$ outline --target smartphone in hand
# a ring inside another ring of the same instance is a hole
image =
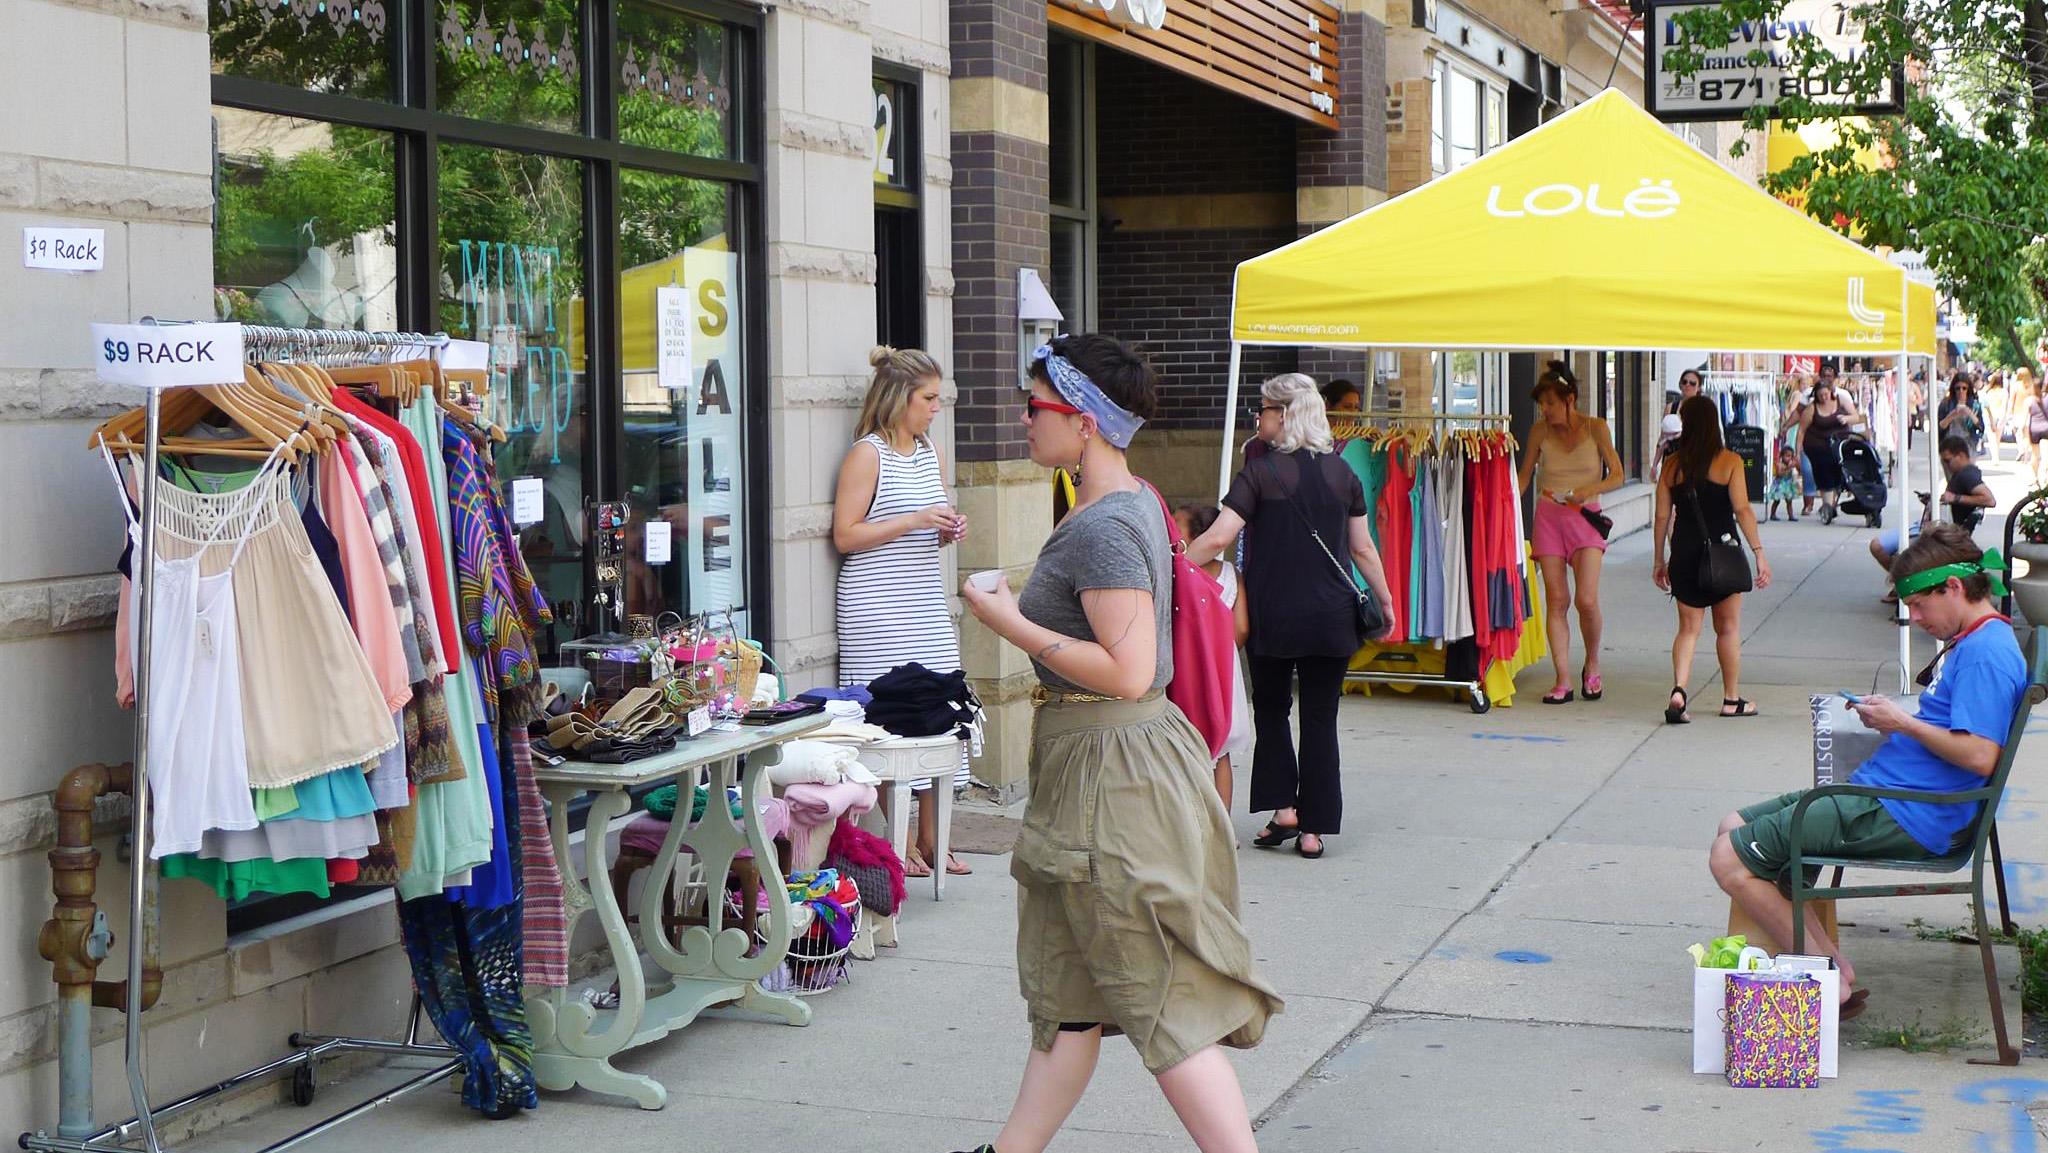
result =
[[[1847,691],[1838,691],[1838,695],[1853,707],[1858,706],[1862,703],[1862,698],[1854,694]]]

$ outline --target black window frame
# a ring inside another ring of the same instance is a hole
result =
[[[923,75],[917,70],[882,60],[873,61],[873,77],[895,89],[894,138],[902,142],[903,169],[892,184],[871,177],[875,199],[877,280],[876,290],[877,344],[922,349],[926,337],[924,275],[924,212],[921,120]],[[893,227],[905,240],[895,252],[885,251],[884,233]]]
[[[765,9],[726,0],[632,0],[638,4],[724,25],[733,39],[728,114],[734,117],[732,158],[697,157],[618,140],[619,58],[615,10],[618,0],[582,0],[577,21],[587,62],[579,72],[581,116],[574,132],[477,119],[437,109],[437,0],[393,0],[388,46],[392,83],[389,100],[332,94],[217,72],[211,75],[211,105],[389,132],[396,143],[397,314],[401,330],[436,331],[439,312],[439,149],[444,142],[566,158],[582,162],[585,366],[589,402],[583,490],[601,500],[622,500],[623,374],[618,233],[622,169],[634,168],[733,185],[731,225],[741,266],[746,417],[742,429],[746,501],[757,510],[771,508],[767,256],[765,217]],[[332,898],[267,894],[228,905],[228,930],[241,934],[334,902],[378,892],[372,888],[336,885]],[[748,625],[754,636],[773,637],[770,533],[766,516],[751,517],[746,538]],[[587,802],[572,808],[571,828],[582,828]],[[594,588],[593,561],[586,555],[583,588]]]

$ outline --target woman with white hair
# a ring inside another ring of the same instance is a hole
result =
[[[1186,549],[1195,564],[1206,564],[1247,532],[1242,594],[1249,599],[1250,630],[1247,645],[1255,741],[1249,808],[1275,814],[1253,844],[1276,849],[1294,840],[1303,858],[1322,857],[1324,836],[1341,832],[1342,802],[1337,735],[1337,706],[1350,659],[1365,639],[1358,635],[1353,562],[1384,610],[1392,600],[1373,539],[1361,481],[1335,452],[1323,400],[1310,376],[1290,372],[1264,382],[1256,418],[1257,435],[1269,451],[1237,473],[1214,525]],[[1297,678],[1302,712],[1298,752],[1290,721]]]

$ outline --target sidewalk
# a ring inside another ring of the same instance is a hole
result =
[[[1743,693],[1761,704],[1760,719],[1719,720],[1710,641],[1697,659],[1693,725],[1662,724],[1675,613],[1650,583],[1646,533],[1617,541],[1606,566],[1606,699],[1554,708],[1537,705],[1548,668],[1526,670],[1518,705],[1479,717],[1435,692],[1347,699],[1343,714],[1348,823],[1320,863],[1244,848],[1240,858],[1248,924],[1260,967],[1289,1002],[1261,1048],[1235,1056],[1267,1153],[1513,1149],[1575,1153],[1750,1150],[2032,1151],[2043,1147],[2025,1101],[2048,1098],[2048,1067],[1976,1068],[1965,1060],[1991,1051],[1976,949],[1915,936],[1914,920],[1942,929],[1967,923],[1964,899],[1870,901],[1844,906],[1845,934],[1873,1007],[1846,1034],[1961,1039],[1947,1055],[1844,1045],[1841,1078],[1809,1093],[1741,1092],[1689,1071],[1690,980],[1684,946],[1720,934],[1728,906],[1704,867],[1717,819],[1739,805],[1811,782],[1806,693],[1867,686],[1897,646],[1863,528],[1807,522],[1764,526],[1777,581],[1746,603]],[[488,1124],[433,1089],[305,1147],[333,1151],[392,1146],[497,1153],[579,1146],[950,1151],[991,1139],[1008,1107],[1028,1044],[1013,966],[1013,900],[1004,857],[975,856],[975,875],[950,880],[944,903],[913,882],[898,948],[856,968],[853,983],[814,999],[811,1027],[709,1018],[620,1062],[668,1083],[671,1101],[659,1115],[588,1093],[545,1094],[537,1113]],[[1054,1148],[1079,1153],[1148,1153],[1191,1147],[1127,1044],[1110,1040],[1094,1085]],[[2022,762],[2002,824],[2016,916],[2025,925],[2048,921],[2048,785],[2034,779],[2046,738]],[[251,1149],[346,1103],[388,1074],[331,1086],[310,1114],[283,1106],[207,1140],[205,1148]],[[2004,505],[2018,497],[2017,467],[1985,467]],[[1243,813],[1243,770],[1235,824],[1247,842],[1260,821]]]

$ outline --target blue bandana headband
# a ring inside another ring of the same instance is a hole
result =
[[[1115,448],[1126,449],[1144,422],[1106,396],[1092,380],[1065,358],[1055,354],[1049,344],[1038,347],[1033,354],[1034,359],[1042,364],[1052,385],[1068,403],[1096,419],[1098,428],[1105,440]]]

